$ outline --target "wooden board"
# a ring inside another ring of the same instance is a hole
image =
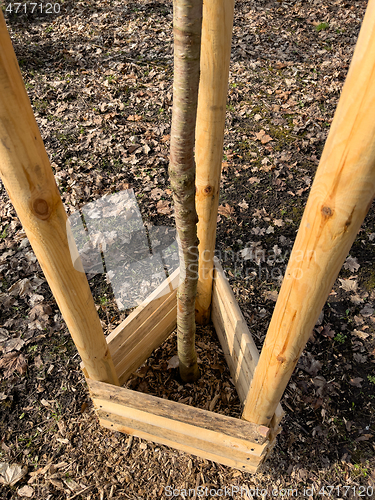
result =
[[[150,355],[170,334],[176,328],[176,296],[179,279],[179,268],[168,278],[114,330],[106,338],[109,350],[113,360],[120,385],[124,384],[128,378]],[[83,364],[80,365],[87,378],[87,373]]]
[[[145,362],[154,350],[164,342],[176,327],[177,304],[176,295],[176,290],[171,295],[139,329],[122,346],[120,353],[119,360],[116,356],[115,367],[119,379],[120,385],[124,384],[131,374]]]
[[[199,440],[195,440],[193,445],[190,438],[183,441],[185,442],[179,442],[179,437],[177,432],[172,435],[165,436],[163,430],[155,427],[155,431],[151,434],[140,429],[135,430],[133,427],[128,427],[126,420],[113,414],[110,419],[104,417],[98,412],[99,421],[102,426],[110,430],[137,436],[137,437],[163,445],[168,446],[199,457],[205,459],[211,460],[222,464],[231,467],[250,473],[256,473],[260,463],[254,463],[250,460],[244,463],[226,455],[218,455],[219,452],[226,453],[222,450],[208,451],[209,444],[206,446],[202,446],[203,449],[198,448],[196,444]]]
[[[212,320],[223,350],[234,382],[241,401],[245,401],[250,384],[259,356],[258,352],[232,291],[227,279],[219,262],[215,258],[215,270],[213,291]]]
[[[267,453],[268,444],[269,428],[262,426],[256,426],[251,423],[199,409],[182,404],[98,382],[88,380],[90,392],[97,412],[102,424],[111,429],[115,429],[163,444],[243,470],[254,472],[256,467],[262,462]]]
[[[163,283],[150,294],[141,305],[140,305],[119,325],[107,336],[107,342],[109,345],[110,351],[113,355],[118,351],[126,340],[140,327],[147,321],[150,317],[169,297],[178,287],[179,277],[179,269],[178,267],[170,277],[163,281]]]
[[[221,266],[218,260],[215,258],[215,270],[213,286],[212,303],[212,321],[219,339],[238,394],[242,403],[245,403],[248,394],[255,369],[259,359],[259,353],[227,279]],[[270,425],[271,429],[279,429],[279,425],[284,413],[280,404],[279,404],[275,412],[275,416]]]

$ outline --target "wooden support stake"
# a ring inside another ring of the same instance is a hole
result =
[[[305,210],[265,341],[246,402],[242,418],[257,424],[269,425],[299,357],[309,337],[328,295],[370,206],[375,192],[375,0],[370,0],[360,33],[354,55]]]
[[[202,41],[201,54],[201,70],[198,101],[196,136],[196,162],[197,166],[196,183],[196,207],[199,220],[198,225],[199,251],[199,276],[196,305],[196,319],[198,323],[206,324],[210,318],[213,270],[213,263],[215,244],[217,211],[218,207],[221,169],[223,152],[223,143],[230,57],[234,7],[234,0],[206,0],[203,5]]]
[[[79,271],[74,268],[69,247],[67,218],[44,146],[23,82],[16,58],[3,16],[0,10],[0,172],[2,180],[42,268],[86,368],[88,375],[91,379],[115,384],[119,383],[116,374],[86,277],[83,270]],[[70,243],[75,249],[74,240],[70,234]]]

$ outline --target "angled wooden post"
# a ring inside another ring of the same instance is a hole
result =
[[[90,378],[99,381],[118,384],[117,378],[100,322],[85,274],[74,268],[69,248],[67,218],[37,124],[30,104],[3,16],[0,10],[0,172],[2,180],[50,286]]]
[[[206,324],[210,318],[213,271],[213,262],[215,247],[216,225],[223,151],[223,144],[230,58],[234,8],[234,0],[206,0],[203,4],[202,40],[201,55],[201,68],[198,103],[196,133],[196,207],[199,220],[198,225],[199,251],[199,278],[197,290],[196,309],[196,319],[198,323]]]
[[[269,424],[301,353],[304,348],[329,293],[370,206],[375,192],[375,0],[370,0],[360,33],[354,55],[305,210],[264,344],[243,412],[243,418],[254,423],[265,425]]]

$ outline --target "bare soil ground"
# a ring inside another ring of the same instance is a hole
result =
[[[281,402],[287,414],[275,450],[256,476],[129,436],[99,428],[79,365],[80,360],[42,272],[4,189],[0,186],[0,477],[12,471],[14,484],[0,486],[1,498],[71,499],[147,499],[172,497],[188,498],[182,489],[195,489],[196,498],[214,496],[215,489],[227,487],[233,498],[375,498],[375,411],[375,334],[374,207],[370,210],[336,282]],[[352,55],[366,6],[366,1],[305,1],[257,2],[238,0],[236,4],[218,225],[217,250],[258,347],[262,345],[285,268]],[[47,149],[66,210],[68,214],[106,194],[133,188],[144,220],[150,226],[174,226],[167,172],[173,71],[172,2],[68,1],[60,1],[61,12],[9,12],[9,3],[3,1],[5,16],[31,103]],[[180,385],[175,368],[168,367],[168,361],[177,353],[173,335],[127,383],[131,388],[238,417],[242,409],[211,327],[198,331],[197,346],[203,377],[194,387]],[[111,332],[128,313],[117,309],[111,288],[103,275],[97,275],[89,280],[105,333]],[[234,492],[236,488],[249,487],[248,495]]]

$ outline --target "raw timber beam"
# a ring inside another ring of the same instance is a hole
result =
[[[179,269],[176,269],[159,287],[119,325],[109,334],[106,338],[120,384],[124,384],[131,374],[139,368],[156,348],[171,334],[176,327],[176,296],[179,279]],[[86,376],[88,375],[82,362],[82,368]]]
[[[375,191],[375,0],[370,0],[366,12],[352,61],[304,213],[269,328],[246,402],[242,418],[255,423],[269,425],[278,404],[336,278],[372,202]]]
[[[218,259],[215,258],[215,268],[212,299],[212,320],[227,362],[231,375],[233,381],[236,387],[237,393],[241,402],[244,403],[250,387],[259,358],[258,350],[254,342],[245,320],[238,305],[235,297]],[[270,445],[268,449],[268,454],[275,443],[275,439],[277,435],[281,430],[279,425],[283,417],[284,411],[279,403],[276,408],[275,413],[270,423]]]
[[[74,241],[67,224],[67,218],[44,146],[25,88],[3,15],[0,9],[0,174],[5,187],[41,266],[88,373],[90,378],[114,384],[118,381],[85,273],[74,268],[70,248],[78,254]]]
[[[215,247],[216,225],[223,151],[223,143],[230,57],[234,7],[234,0],[205,0],[203,4],[203,12],[201,58],[201,67],[198,102],[196,133],[196,207],[199,221],[197,229],[199,241],[199,277],[196,304],[196,321],[201,324],[207,324],[210,318],[213,271],[213,262]]]

